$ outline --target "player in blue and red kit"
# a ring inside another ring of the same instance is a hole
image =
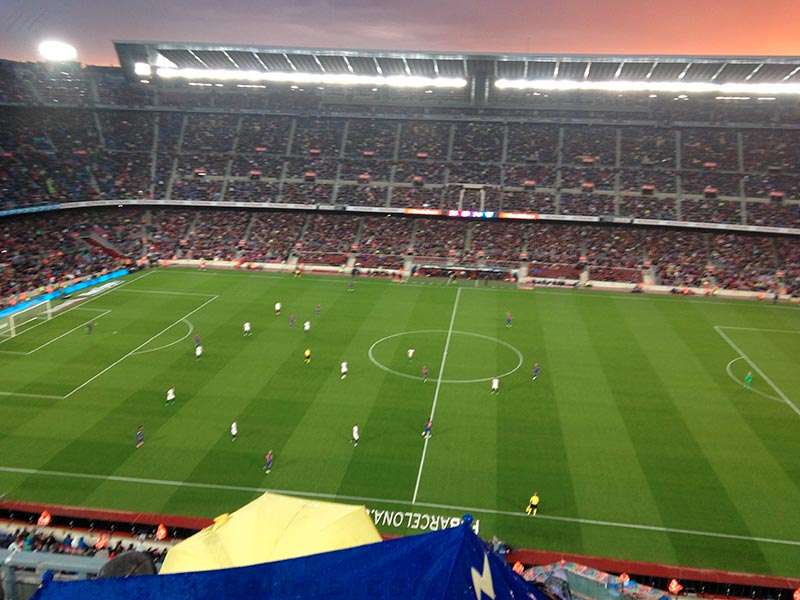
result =
[[[194,337],[195,348],[201,344],[200,336],[197,333]]]
[[[421,369],[423,382],[426,382],[428,378],[428,368],[426,365],[422,365],[422,371]]]
[[[535,362],[533,367],[532,374],[532,380],[536,380],[539,374],[540,368],[539,364]]]
[[[509,328],[512,326],[512,316],[510,312],[507,312],[506,315],[506,327]]]
[[[140,425],[137,430],[136,435],[136,448],[142,447],[143,443],[143,427]]]
[[[270,473],[273,459],[273,451],[271,450],[270,449],[266,455],[265,460],[264,470],[266,473]]]
[[[293,327],[295,322],[295,315],[291,315],[289,319],[290,327]]]
[[[426,438],[431,438],[432,420],[430,419],[426,422],[424,430],[421,435]]]
[[[321,311],[321,306],[319,303],[316,307],[315,312],[316,310],[316,315],[319,316]]]

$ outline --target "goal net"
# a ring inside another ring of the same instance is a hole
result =
[[[48,320],[52,318],[52,308],[50,300],[46,300],[7,315],[0,317],[0,338],[7,338],[14,337],[40,323]]]

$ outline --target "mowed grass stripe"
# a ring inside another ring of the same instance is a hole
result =
[[[276,281],[256,280],[241,277],[228,296],[238,299],[233,306],[223,306],[226,314],[220,317],[225,329],[219,334],[222,353],[233,355],[236,359],[215,368],[217,374],[200,392],[211,414],[216,414],[217,428],[208,437],[209,443],[207,453],[196,455],[192,471],[184,476],[189,482],[213,480],[232,485],[253,485],[261,482],[265,454],[271,447],[275,452],[277,460],[287,461],[282,448],[313,401],[313,394],[298,393],[304,384],[318,382],[311,371],[302,362],[302,351],[307,346],[315,349],[323,317],[316,318],[313,307],[321,301],[305,286],[291,280]],[[253,336],[244,337],[241,326],[247,319],[253,324]],[[230,423],[237,420],[239,435],[235,443],[230,440]],[[307,318],[313,322],[310,334],[303,332],[302,324]],[[171,501],[182,502],[183,491],[177,489]],[[274,304],[279,301],[282,305],[281,315],[275,315]],[[291,328],[289,319],[293,313],[297,319]],[[246,305],[241,299],[250,300]]]
[[[61,449],[65,447],[68,440],[78,437],[111,410],[117,401],[116,395],[108,392],[114,389],[115,376],[111,375],[94,388],[88,390],[83,398],[72,397],[43,406],[41,411],[29,413],[29,419],[23,422],[0,443],[0,451],[5,453],[7,449],[23,440],[39,438],[40,443],[29,449],[25,457],[27,463],[41,466]],[[79,385],[86,380],[77,379],[89,373],[92,377],[135,347],[120,347],[119,336],[114,335],[113,331],[105,330],[78,340],[73,347],[77,350],[76,355],[85,361],[84,369],[68,382],[69,388]],[[140,344],[186,312],[187,305],[176,305],[163,315],[161,323],[145,319],[147,329],[140,331],[135,343]],[[43,361],[32,355],[24,369],[19,368],[19,378],[24,379],[34,379],[38,373],[43,378],[49,376],[47,372],[42,372],[40,366],[54,364],[53,369],[66,369],[50,361]],[[118,308],[116,326],[125,326],[123,310]],[[136,311],[130,310],[126,317],[131,320],[136,319]],[[64,354],[70,356],[69,348],[64,348]],[[66,364],[72,364],[76,359],[71,357]]]
[[[490,394],[490,381],[474,383],[440,383],[432,437],[428,445],[424,467],[417,496],[419,502],[444,502],[446,489],[462,503],[472,505],[493,504],[496,496],[496,416],[498,398]],[[470,296],[468,287],[458,294],[458,287],[445,287],[447,300],[437,309],[441,342],[445,342],[452,318],[453,327],[442,377],[444,381],[493,377],[496,373],[496,344],[489,340],[472,337],[459,332],[474,332],[476,318],[490,321],[495,310],[493,296]],[[416,437],[418,438],[431,407],[419,416]],[[443,359],[444,346],[433,362],[437,371]],[[430,383],[435,385],[438,372]]]
[[[728,489],[706,451],[714,451],[707,443],[712,434],[707,433],[710,423],[701,424],[711,411],[703,410],[704,397],[714,392],[708,385],[700,385],[704,393],[692,402],[687,402],[685,390],[672,390],[676,373],[702,384],[703,380],[686,371],[693,366],[683,360],[680,353],[664,354],[658,350],[663,346],[675,348],[665,337],[669,329],[658,322],[657,312],[648,311],[647,318],[633,319],[636,323],[647,322],[653,327],[631,329],[627,318],[635,308],[627,307],[623,310],[618,303],[609,302],[601,324],[591,315],[592,340],[598,354],[606,365],[606,376],[642,465],[652,497],[657,501],[662,523],[668,526],[690,529],[708,529],[750,536],[754,534],[739,513]],[[673,533],[672,543],[680,561],[697,564],[723,557],[712,557],[705,545],[692,546],[686,545]],[[685,489],[696,489],[704,487],[714,497],[715,510],[711,515],[705,506],[686,497]],[[761,564],[760,569],[769,568],[756,543],[746,549],[751,564]],[[629,368],[625,375],[616,367],[620,362]],[[662,437],[669,437],[669,444],[663,443]]]
[[[70,488],[65,497],[96,506],[210,516],[233,509],[265,488],[323,493],[289,453],[276,451],[276,466],[268,479],[261,471],[266,443],[260,438],[309,439],[305,452],[322,464],[346,465],[335,495],[344,498],[386,498],[385,509],[403,500],[399,493],[418,466],[422,443],[419,435],[432,399],[432,385],[386,373],[366,360],[366,349],[379,338],[408,330],[435,329],[441,333],[416,338],[401,335],[378,346],[380,360],[416,377],[422,361],[408,365],[404,351],[413,344],[420,356],[442,352],[455,289],[447,286],[393,285],[381,280],[359,280],[352,295],[346,292],[347,279],[263,275],[246,272],[204,273],[158,271],[139,284],[148,293],[124,295],[132,299],[159,298],[148,290],[221,295],[196,317],[209,361],[194,362],[191,338],[164,350],[130,357],[62,404],[33,399],[22,408],[14,397],[12,417],[0,421],[0,443],[8,464],[35,467],[57,455],[60,463],[77,462],[61,472],[95,472],[203,484],[241,480],[241,493],[207,488],[155,491],[120,480]],[[637,503],[630,490],[648,489],[624,425],[618,441],[619,414],[604,414],[602,403],[615,402],[576,306],[578,301],[597,305],[599,320],[609,299],[617,302],[639,346],[648,346],[648,363],[681,415],[699,415],[698,422],[685,425],[694,436],[706,418],[717,436],[725,424],[710,419],[730,413],[747,448],[759,441],[771,459],[770,467],[756,474],[744,458],[738,484],[727,480],[729,465],[747,450],[736,447],[735,434],[715,448],[697,443],[727,489],[743,489],[737,508],[755,537],[797,539],[788,535],[766,536],[752,515],[759,509],[765,526],[780,526],[786,500],[793,503],[800,478],[795,472],[796,432],[779,403],[765,399],[767,410],[744,393],[729,397],[724,390],[733,383],[723,368],[736,355],[717,334],[703,338],[670,331],[669,320],[650,322],[653,305],[679,316],[688,332],[715,324],[761,327],[798,326],[800,313],[771,305],[544,290],[526,292],[466,287],[461,294],[484,297],[455,328],[514,343],[527,358],[522,370],[502,380],[500,397],[492,403],[488,383],[444,385],[440,404],[468,414],[436,415],[428,459],[436,467],[421,487],[443,499],[438,503],[422,497],[418,510],[454,513],[473,505],[485,536],[497,535],[513,545],[668,562],[687,562],[706,555],[704,565],[791,575],[800,558],[793,548],[759,541],[760,552],[751,557],[751,543],[708,537],[608,526],[590,519],[657,526],[661,516],[653,503]],[[319,391],[310,399],[303,397],[302,336],[290,335],[287,321],[268,323],[266,344],[245,346],[240,332],[244,314],[260,308],[270,318],[275,298],[292,305],[293,290],[301,297],[328,293],[319,327],[312,317],[312,334],[324,331],[313,361],[331,361],[319,370]],[[457,340],[466,349],[452,366],[459,377],[485,366],[493,372],[508,359],[506,351],[463,336]],[[37,500],[60,496],[57,476],[5,474],[0,478],[15,499]],[[634,468],[610,474],[618,484],[599,500],[592,490],[596,456],[634,458]],[[706,507],[708,527],[697,528],[714,534],[716,487],[683,486],[683,501]],[[370,445],[370,453],[356,453],[349,447],[350,415],[343,431],[333,421],[362,408],[367,413],[361,450]],[[542,497],[543,519],[521,518],[532,480]],[[362,363],[351,357],[350,387],[341,387],[337,372],[341,356],[362,347]],[[163,401],[168,383],[178,381],[179,409],[165,418]],[[160,315],[142,305],[130,331],[142,343],[141,329]],[[539,384],[548,379],[549,393],[529,382],[532,360],[545,355]],[[142,452],[133,449],[134,424],[145,420],[146,442]],[[232,444],[227,431],[234,411],[239,410],[240,440]],[[342,446],[313,439],[324,428],[338,433]],[[436,477],[451,467],[456,453],[460,472],[449,482]],[[45,426],[15,437],[15,430],[42,417]],[[668,360],[649,343],[650,329],[657,332]],[[50,363],[28,365],[41,374],[61,361],[56,354]],[[536,415],[537,399],[549,403],[552,416]],[[621,362],[614,367],[636,381],[635,367]],[[347,310],[334,310],[338,297],[364,297],[346,303]],[[461,439],[444,452],[450,426]],[[503,317],[510,308],[515,326],[506,331]],[[120,443],[106,462],[101,447]],[[103,308],[115,308],[113,292],[103,298]],[[649,411],[650,405],[629,400],[633,410]],[[75,431],[80,442],[60,454]],[[764,342],[765,361],[779,350]],[[674,374],[660,362],[676,363],[683,372]],[[340,326],[348,329],[344,337],[327,337]],[[489,482],[486,492],[474,491],[483,477]],[[461,501],[475,492],[482,504]],[[656,427],[663,445],[674,443]],[[106,414],[87,430],[94,413]],[[671,546],[679,543],[687,547],[679,555]],[[536,300],[537,315],[525,303]],[[588,436],[569,435],[580,427]],[[555,489],[540,485],[550,477]],[[790,350],[781,354],[791,367]],[[433,379],[439,361],[429,365]],[[776,472],[777,490],[768,484]]]
[[[800,537],[794,508],[800,500],[796,460],[796,444],[791,443],[797,424],[790,409],[781,403],[774,402],[743,389],[726,374],[725,365],[736,353],[721,339],[702,335],[704,331],[713,331],[712,321],[701,324],[708,311],[700,307],[687,307],[680,318],[675,318],[675,309],[670,312],[674,328],[685,341],[687,352],[694,360],[696,366],[705,369],[708,379],[714,381],[720,393],[706,395],[707,416],[698,430],[698,438],[707,448],[706,453],[715,463],[717,471],[726,484],[741,516],[758,535],[768,537],[776,532],[783,537]],[[769,560],[775,572],[787,572],[787,566],[800,563],[800,556],[770,552]],[[728,315],[727,322],[747,323],[747,312]],[[746,568],[756,571],[764,568],[748,558]],[[769,509],[765,507],[763,495],[768,489]],[[713,510],[708,517],[713,522],[718,512]],[[687,385],[691,385],[691,374],[687,374]],[[731,560],[728,555],[719,561]],[[701,314],[690,314],[701,309]]]
[[[595,337],[607,335],[593,329],[596,322],[605,320],[611,298],[599,303],[581,294],[570,297],[547,297],[546,318],[543,322],[544,337],[552,363],[547,371],[554,380],[554,392],[563,427],[568,465],[565,476],[570,476],[578,507],[578,516],[590,519],[631,522],[658,526],[663,524],[657,501],[647,481],[646,465],[642,464],[635,445],[614,395],[616,391],[608,377],[607,368],[625,371],[626,365],[620,356],[602,356]],[[585,527],[582,533],[583,551],[595,555],[600,548],[608,546],[608,533]],[[662,561],[674,562],[676,557],[668,536],[661,533],[657,547]],[[623,540],[612,545],[618,557],[630,558]],[[565,513],[560,504],[563,493],[558,487],[544,494],[555,493],[559,503],[553,508],[560,515]]]
[[[373,489],[378,497],[412,500],[424,443],[420,435],[431,408],[445,339],[445,335],[417,333],[386,338],[400,332],[441,328],[441,318],[449,318],[455,294],[453,290],[389,286],[370,310],[350,348],[358,368],[352,369],[343,389],[353,385],[354,393],[344,392],[358,404],[358,412],[366,416],[359,422],[362,440],[358,449],[352,450],[352,458],[336,493],[344,495],[357,495],[362,489]],[[431,375],[428,383],[392,374],[371,363],[364,349],[374,346],[383,366],[414,376],[420,376],[422,365],[428,365]],[[409,348],[415,348],[415,356],[409,361],[407,354]],[[332,380],[332,385],[338,389],[342,384]]]
[[[697,388],[700,381],[712,381],[717,391],[697,397],[698,408],[706,413],[698,427],[697,437],[707,448],[720,478],[724,479],[740,516],[758,536],[765,537],[777,531],[782,537],[798,539],[797,523],[792,508],[798,501],[798,479],[790,470],[796,467],[792,455],[796,453],[796,445],[786,442],[793,437],[787,416],[793,414],[786,406],[747,392],[727,376],[725,366],[737,353],[713,331],[714,322],[737,323],[741,326],[766,326],[770,321],[761,313],[753,313],[748,305],[715,308],[695,304],[691,306],[657,306],[683,341],[688,360],[694,361],[694,369],[704,369],[705,379],[686,372],[685,389]],[[800,561],[800,552],[776,553],[762,544],[760,553],[752,557],[748,554],[741,556],[742,569],[758,572],[791,573]],[[708,551],[709,557],[716,559],[714,565],[730,564],[732,553],[715,548]],[[716,509],[717,497],[704,499],[708,521],[715,522],[720,511],[707,509],[709,505]],[[762,561],[765,557],[772,568],[765,569]],[[764,494],[769,496],[766,509]]]
[[[517,296],[501,295],[503,303],[498,306],[501,312],[506,304],[513,313],[512,329],[505,329],[503,315],[495,315],[494,321],[497,334],[517,346],[524,354],[525,361],[521,369],[503,383],[508,390],[520,393],[504,393],[497,421],[497,466],[502,476],[498,477],[497,506],[521,513],[530,495],[535,491],[540,492],[542,515],[550,513],[554,508],[564,514],[579,514],[571,477],[567,476],[570,465],[567,457],[565,433],[557,403],[553,373],[553,359],[549,351],[550,345],[545,333],[545,323],[550,317],[552,299],[534,292]],[[582,528],[579,524],[569,523],[552,524],[545,521],[529,519],[521,523],[515,519],[498,517],[498,521],[507,528],[506,538],[513,539],[514,531],[524,527],[537,541],[537,547],[555,549],[564,546],[566,539],[578,552],[583,550]],[[541,368],[540,375],[536,381],[532,380],[533,362],[538,362]],[[557,490],[559,504],[551,505],[556,497],[552,490]]]

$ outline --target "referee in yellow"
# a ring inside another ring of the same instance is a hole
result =
[[[540,500],[538,494],[538,492],[534,492],[532,496],[530,497],[528,505],[526,508],[526,512],[529,516],[533,515],[534,516],[537,514]]]

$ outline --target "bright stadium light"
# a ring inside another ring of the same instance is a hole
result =
[[[427,88],[431,87],[440,88],[458,88],[467,86],[467,81],[462,78],[446,78],[442,77],[430,78],[418,76],[373,76],[349,74],[243,71],[245,70],[183,69],[158,68],[157,73],[159,77],[202,80],[241,81],[312,84],[321,85],[386,85],[394,87]]]
[[[722,95],[765,95],[800,94],[800,84],[792,83],[725,83],[721,84],[698,82],[674,81],[659,82],[649,81],[594,81],[548,80],[498,79],[494,85],[499,89],[513,89],[520,90],[535,89],[557,91],[603,91],[620,92],[715,93]]]
[[[137,62],[134,66],[134,71],[136,75],[141,76],[150,76],[152,72],[151,67],[147,63]]]
[[[59,62],[74,60],[77,56],[76,48],[63,42],[52,40],[44,41],[38,46],[39,53],[45,60]]]

